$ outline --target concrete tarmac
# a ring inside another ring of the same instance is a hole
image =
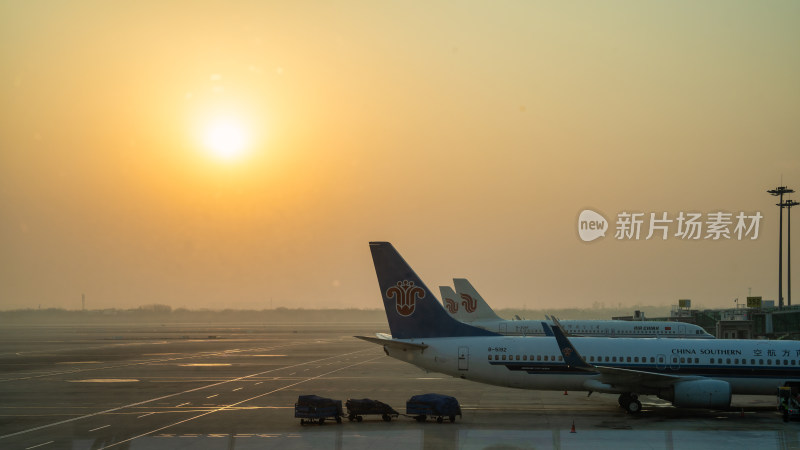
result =
[[[123,325],[68,327],[7,325],[0,330],[0,448],[17,449],[176,449],[239,449],[262,448],[297,449],[561,449],[614,448],[672,449],[691,448],[748,448],[771,449],[800,448],[800,422],[784,423],[775,409],[774,397],[735,396],[731,411],[680,410],[656,398],[642,397],[643,413],[632,417],[618,407],[616,396],[578,392],[526,391],[490,386],[430,373],[384,355],[381,347],[351,337],[387,331],[385,324],[378,324],[190,325]],[[409,396],[432,392],[451,395],[459,399],[464,414],[453,423],[418,422],[403,416],[386,423],[377,416],[365,416],[364,421],[305,425],[293,417],[293,406],[299,395],[312,394],[344,400],[365,397],[384,401],[403,414]]]

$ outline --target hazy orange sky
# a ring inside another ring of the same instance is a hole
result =
[[[779,2],[371,2],[86,2],[2,1],[0,13],[0,309],[60,307],[79,310],[84,292],[88,308],[128,308],[153,302],[188,308],[380,307],[380,295],[368,247],[369,240],[390,240],[434,291],[453,277],[468,277],[493,306],[531,308],[671,304],[688,297],[699,307],[726,307],[749,294],[777,298],[777,206],[766,190],[783,183],[800,191],[800,2]],[[762,213],[757,240],[617,240],[612,235],[587,244],[577,237],[577,216],[585,207],[603,213],[613,226],[619,212]],[[210,150],[208,134],[222,122],[235,129],[221,139],[240,143],[224,158]],[[795,276],[795,303],[800,305],[800,276]]]

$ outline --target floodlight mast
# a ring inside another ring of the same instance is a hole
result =
[[[791,209],[793,206],[800,205],[800,202],[792,200],[787,200],[781,204],[787,209],[787,305],[791,307],[791,218]]]
[[[779,309],[783,308],[782,276],[782,224],[783,198],[784,194],[792,193],[795,191],[785,186],[779,186],[774,189],[766,191],[773,196],[779,196],[779,203],[777,204],[779,207],[779,256],[778,291]]]

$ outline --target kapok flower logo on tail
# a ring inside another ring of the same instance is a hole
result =
[[[425,297],[425,292],[421,287],[415,286],[413,281],[403,280],[405,281],[398,281],[396,285],[389,288],[386,292],[386,297],[392,299],[393,297],[396,301],[396,309],[398,314],[402,316],[409,316],[414,313],[416,300],[421,299]]]
[[[455,314],[458,310],[458,305],[453,299],[449,298],[444,298],[445,306],[448,311],[452,314]]]
[[[594,211],[586,209],[581,212],[578,219],[578,232],[581,239],[585,242],[589,242],[604,236],[608,228],[608,221],[600,214]]]

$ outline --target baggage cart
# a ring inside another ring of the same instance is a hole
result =
[[[341,423],[343,414],[341,400],[335,400],[314,395],[300,395],[295,406],[294,418],[300,418],[300,424],[312,423],[316,422],[322,425],[327,417],[334,419],[337,423]]]
[[[348,399],[346,402],[347,416],[350,421],[356,421],[361,422],[364,415],[381,415],[382,419],[387,422],[391,421],[392,417],[397,418],[400,414],[390,406],[382,402],[366,398],[364,399]]]
[[[455,422],[455,415],[461,416],[462,415],[459,403],[454,397],[438,394],[430,394],[416,395],[407,401],[406,408],[406,414],[415,418],[419,422],[423,422],[429,417],[434,418],[438,423],[442,423],[445,417],[449,418],[450,422]]]

